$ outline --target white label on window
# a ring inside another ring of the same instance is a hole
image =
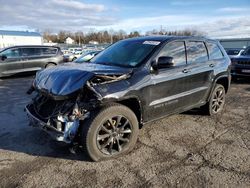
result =
[[[143,44],[155,45],[159,45],[161,43],[158,41],[144,41]]]

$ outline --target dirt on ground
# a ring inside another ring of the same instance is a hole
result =
[[[70,153],[67,147],[52,140],[47,134],[42,131],[28,126],[28,121],[23,107],[30,101],[31,96],[25,94],[32,81],[32,77],[18,78],[0,79],[0,187],[250,187],[250,81],[246,79],[240,80],[232,84],[227,96],[225,109],[221,115],[214,117],[205,116],[197,110],[165,118],[146,125],[141,129],[137,144],[133,151],[127,155],[117,159],[100,162],[91,162],[83,152],[76,155]]]

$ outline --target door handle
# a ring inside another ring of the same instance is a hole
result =
[[[208,65],[211,67],[212,67],[216,66],[213,64]]]
[[[188,69],[183,69],[182,72],[185,73],[189,73],[191,71]]]

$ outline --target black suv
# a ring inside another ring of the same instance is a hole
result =
[[[210,115],[215,115],[222,111],[225,101],[225,96],[230,84],[230,60],[225,51],[217,41],[196,37],[152,36],[148,37],[126,39],[116,43],[101,52],[87,63],[79,64],[73,63],[41,71],[37,74],[33,84],[28,93],[35,91],[37,94],[30,104],[26,105],[26,111],[30,120],[31,125],[42,128],[52,135],[56,140],[68,143],[80,143],[94,161],[115,157],[128,152],[134,147],[137,139],[139,128],[146,123],[169,115],[183,112],[195,108],[200,107]]]
[[[232,75],[234,78],[241,77],[249,77],[250,75],[250,46],[244,50],[241,54],[237,56],[231,57],[232,65],[231,71]]]
[[[0,77],[3,77],[12,75],[23,72],[27,72],[40,70],[44,68],[55,66],[63,62],[63,55],[59,47],[43,46],[37,46],[31,45],[29,46],[14,46],[4,49],[0,52]]]

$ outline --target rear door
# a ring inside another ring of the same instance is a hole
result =
[[[186,40],[187,59],[186,76],[187,74],[189,93],[187,100],[188,106],[191,106],[206,102],[205,101],[212,83],[213,71],[214,63],[209,61],[208,52],[208,51],[204,42],[205,41],[196,41],[188,40],[187,42]]]
[[[20,49],[18,48],[10,48],[5,50],[0,53],[0,56],[4,56],[5,58],[4,60],[0,59],[0,75],[5,76],[11,75],[17,73],[22,72],[23,66],[22,62],[21,61],[21,56]]]
[[[22,50],[22,60],[25,72],[26,71],[35,71],[40,70],[43,66],[43,59],[42,52],[41,48],[37,47],[23,47]]]

